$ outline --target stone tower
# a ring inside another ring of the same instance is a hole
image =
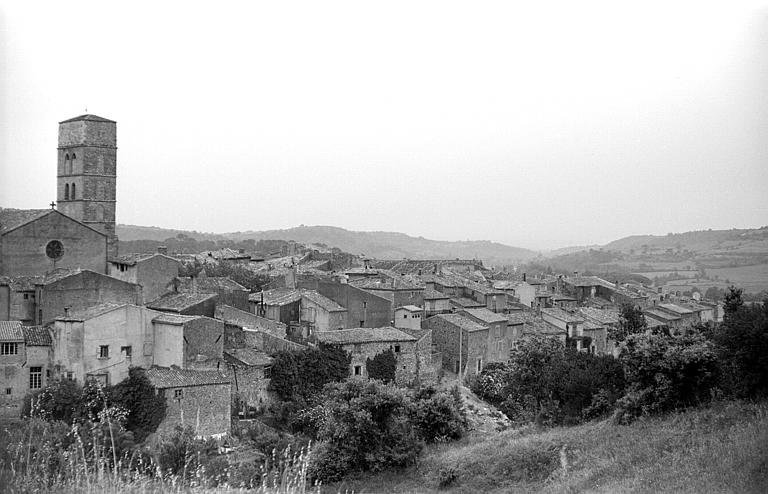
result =
[[[59,211],[107,235],[108,239],[108,257],[117,257],[117,238],[115,233],[116,203],[116,122],[98,116],[85,114],[59,123],[57,199]]]

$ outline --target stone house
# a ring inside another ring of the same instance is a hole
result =
[[[133,254],[109,260],[109,275],[115,278],[142,286],[143,304],[152,301],[165,294],[179,274],[180,261],[161,253],[152,254]]]
[[[507,315],[493,312],[486,308],[478,308],[476,309],[466,309],[459,312],[459,314],[466,317],[483,326],[488,327],[488,334],[487,349],[485,355],[485,362],[499,362],[506,363],[509,359],[509,351],[513,347],[515,340],[515,333],[508,328],[509,323]]]
[[[23,326],[17,321],[0,321],[0,417],[18,417],[20,412],[24,397],[29,393],[37,391],[46,385],[51,376],[50,356],[52,340],[46,328],[40,326],[32,327]]]
[[[35,284],[38,277],[26,276],[4,276],[0,278],[0,321],[19,321],[23,324],[28,325],[34,325],[37,321],[37,288]]]
[[[663,328],[665,327],[672,330],[677,330],[685,325],[685,321],[680,316],[670,312],[662,310],[654,306],[643,310],[643,313],[649,328]]]
[[[230,325],[240,328],[248,328],[261,330],[283,339],[287,334],[287,326],[279,321],[275,321],[226,305],[217,305],[215,314],[215,318],[224,321],[226,325]]]
[[[423,297],[424,287],[419,286],[399,277],[388,277],[386,278],[369,278],[352,281],[349,283],[356,287],[373,293],[389,300],[392,308],[408,305],[422,306],[424,302]],[[394,316],[394,312],[390,312],[390,322]]]
[[[168,293],[146,304],[148,308],[163,312],[175,313],[185,315],[200,315],[210,317],[214,316],[218,298],[218,294],[208,293]]]
[[[418,378],[418,371],[417,362],[419,358],[417,352],[417,338],[405,332],[392,327],[384,327],[382,328],[357,328],[314,333],[318,342],[339,346],[351,354],[350,375],[355,376],[367,377],[366,363],[367,359],[372,359],[377,355],[388,350],[393,350],[397,360],[395,380],[400,384],[410,383]]]
[[[359,288],[350,284],[328,281],[313,280],[301,285],[304,288],[312,289],[347,309],[347,320],[345,328],[366,327],[385,327],[392,324],[393,309],[392,302],[379,294]]]
[[[423,293],[425,317],[430,317],[437,314],[452,312],[450,301],[450,296],[437,291],[431,288],[426,288]]]
[[[680,324],[683,325],[692,324],[700,322],[700,317],[698,312],[686,307],[671,303],[660,303],[654,307],[670,315],[680,317]]]
[[[521,281],[508,281],[502,280],[494,283],[493,287],[497,290],[504,292],[507,297],[507,302],[516,301],[530,308],[534,306],[536,288],[525,280]]]
[[[175,365],[185,369],[189,368],[202,369],[218,368],[222,360],[225,339],[224,330],[224,322],[204,316],[192,316],[168,313],[158,315],[152,319],[154,338],[154,352],[153,364],[165,367]]]
[[[265,352],[251,348],[228,349],[223,353],[226,364],[225,374],[230,378],[232,384],[233,404],[235,404],[242,415],[246,418],[251,410],[261,411],[269,404],[271,400],[268,388],[270,381],[271,366],[273,359]]]
[[[439,314],[426,319],[424,323],[426,328],[432,330],[432,342],[442,355],[442,364],[445,369],[463,376],[479,374],[487,361],[488,339],[489,326],[482,325],[465,316],[458,314]]]
[[[165,398],[167,408],[165,417],[157,429],[157,434],[164,435],[174,433],[176,426],[192,427],[197,437],[223,437],[230,433],[231,423],[231,379],[220,372],[215,370],[202,371],[198,370],[182,369],[174,366],[169,368],[161,367],[150,367],[146,372],[151,383],[156,389],[157,393]]]
[[[224,304],[243,310],[249,310],[249,299],[250,291],[243,286],[227,277],[211,277],[205,276],[204,271],[198,277],[181,277],[174,280],[175,291],[182,293],[206,293],[218,295],[217,303]]]
[[[316,331],[327,331],[337,329],[343,329],[347,327],[347,309],[343,307],[339,304],[313,290],[301,289],[301,322],[306,322],[308,329],[308,335]]]
[[[286,324],[300,320],[301,310],[301,294],[299,290],[291,288],[277,288],[273,289],[251,294],[249,298],[250,311],[259,316]]]
[[[587,332],[593,333],[600,328],[591,323],[587,326],[586,318],[577,312],[571,312],[558,308],[546,308],[541,310],[541,316],[543,320],[559,329],[564,330],[574,346],[579,351],[589,351],[588,344],[592,342],[593,335],[585,334],[585,328],[588,327]]]
[[[394,319],[395,327],[399,329],[421,329],[422,317],[424,312],[422,308],[411,305],[395,308],[394,315]]]

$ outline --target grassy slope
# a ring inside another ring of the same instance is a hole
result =
[[[326,493],[351,489],[358,493],[375,492],[439,492],[462,493],[485,492],[547,492],[560,493],[583,492],[619,493],[626,492],[768,492],[768,403],[754,404],[724,402],[709,407],[636,422],[629,426],[613,426],[607,421],[545,431],[508,431],[480,439],[466,439],[459,444],[432,446],[419,465],[404,472],[378,474],[326,487]],[[438,489],[440,472],[456,472],[457,479],[443,490]]]

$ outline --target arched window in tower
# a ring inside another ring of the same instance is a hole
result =
[[[73,201],[76,197],[76,186],[73,182],[72,184],[71,191],[71,198]]]
[[[65,200],[69,200],[69,184],[65,184],[64,198]]]
[[[65,156],[64,170],[64,174],[68,175],[71,174],[71,166],[70,157],[68,153]]]
[[[105,214],[105,210],[103,205],[99,204],[97,204],[95,210],[95,221],[104,221]]]
[[[74,163],[76,159],[76,155],[77,154],[73,153],[70,158],[70,173],[72,173],[74,169]]]

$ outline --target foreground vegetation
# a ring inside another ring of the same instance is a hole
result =
[[[440,444],[429,447],[417,466],[401,472],[362,476],[325,487],[324,492],[354,491],[360,493],[384,492],[409,493],[539,492],[562,493],[582,492],[611,493],[634,492],[720,492],[755,493],[768,491],[768,402],[722,401],[706,407],[639,419],[630,425],[615,425],[608,419],[571,427],[540,429],[532,426],[485,437],[468,437],[455,444]]]

